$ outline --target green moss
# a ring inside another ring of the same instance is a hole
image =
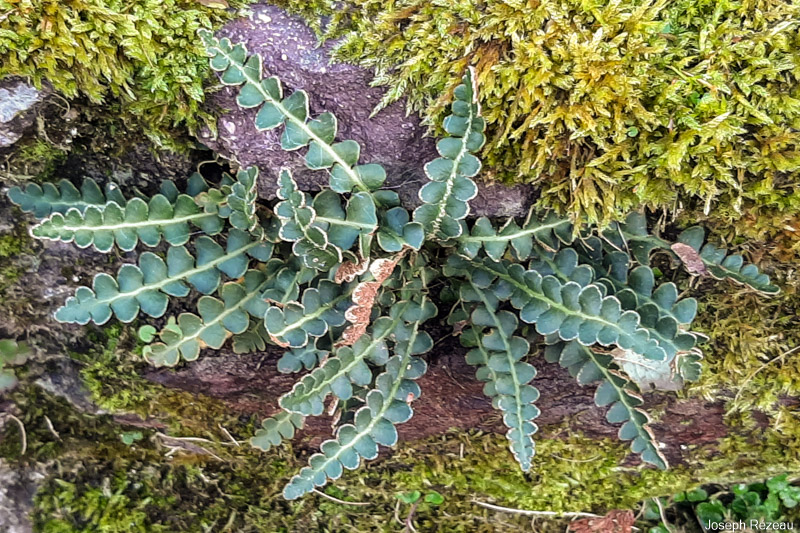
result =
[[[30,239],[27,234],[24,225],[19,225],[12,232],[0,234],[0,304],[2,301],[2,295],[6,289],[14,284],[24,272],[24,267],[18,259],[20,255],[30,251]]]
[[[797,184],[800,173],[800,83],[800,35],[796,30],[800,4],[797,0],[717,1],[712,0],[587,2],[576,0],[509,2],[495,0],[421,3],[413,0],[347,0],[328,32],[345,38],[336,48],[336,58],[374,69],[376,81],[388,87],[384,104],[407,94],[410,106],[437,125],[445,112],[439,95],[454,87],[467,65],[476,66],[484,115],[489,125],[488,142],[481,157],[487,165],[486,176],[538,184],[542,190],[541,203],[591,220],[607,221],[641,205],[711,210],[720,220],[737,221],[746,213],[766,221],[797,213],[800,206]],[[303,12],[302,2],[288,1],[289,5]]]
[[[52,179],[56,171],[66,158],[66,152],[51,143],[41,139],[34,139],[15,149],[5,162],[0,176],[7,176],[17,180],[28,178],[35,178],[42,181],[47,181]]]
[[[794,351],[800,343],[800,275],[793,266],[785,265],[773,274],[782,291],[777,297],[767,299],[744,290],[731,290],[730,286],[723,286],[711,291],[704,291],[700,300],[696,329],[709,335],[710,341],[706,350],[705,368],[700,381],[689,389],[690,394],[699,395],[710,400],[729,399],[728,410],[747,412],[756,409],[773,418],[773,423],[780,427],[794,421],[781,400],[786,397],[800,397],[800,356]]]
[[[187,127],[192,130],[211,118],[202,108],[204,81],[208,72],[207,60],[195,31],[200,28],[215,28],[236,15],[236,9],[246,5],[247,0],[231,0],[232,9],[222,9],[191,0],[112,0],[84,1],[26,0],[18,1],[0,0],[0,76],[17,75],[29,77],[39,86],[46,80],[58,91],[70,98],[83,95],[95,102],[121,102],[123,112],[141,127],[156,142],[163,145],[174,144],[170,128]]]

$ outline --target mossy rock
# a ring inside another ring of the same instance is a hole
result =
[[[213,123],[201,105],[204,99],[203,85],[208,73],[207,59],[196,33],[199,28],[213,28],[238,15],[236,10],[248,4],[246,0],[231,0],[229,10],[224,7],[230,2],[197,2],[190,0],[137,0],[133,1],[105,0],[99,2],[39,0],[0,1],[0,78],[10,75],[29,77],[38,87],[45,81],[66,97],[86,96],[94,103],[121,103],[123,113],[135,122],[159,145],[176,148],[175,127],[194,129],[205,123]]]
[[[375,82],[387,88],[380,107],[403,96],[432,124],[440,124],[450,94],[468,64],[477,68],[481,102],[489,127],[483,158],[496,178],[507,182],[534,182],[542,189],[541,203],[592,221],[608,221],[642,205],[658,208],[690,208],[733,224],[745,214],[764,225],[782,226],[800,210],[800,197],[796,187],[800,179],[800,35],[797,31],[800,3],[796,0],[725,2],[686,0],[675,2],[639,1],[586,3],[575,0],[516,2],[489,0],[478,2],[421,3],[412,1],[348,0],[335,9],[325,0],[311,3],[283,0],[283,4],[313,20],[331,17],[326,36],[343,37],[335,48],[335,58],[375,69]]]

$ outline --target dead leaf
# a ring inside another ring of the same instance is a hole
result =
[[[366,331],[378,291],[381,285],[392,273],[402,255],[402,253],[394,259],[377,259],[370,264],[369,271],[376,280],[359,283],[353,291],[352,298],[353,305],[345,311],[345,318],[351,323],[342,334],[341,340],[336,343],[334,347],[348,346],[354,344]]]
[[[706,276],[708,273],[700,256],[694,248],[684,243],[675,243],[671,245],[672,251],[676,254],[686,267],[690,274],[694,274],[702,276]]]
[[[569,526],[569,530],[578,533],[631,533],[635,520],[633,512],[629,510],[610,510],[606,516],[594,518],[585,518],[573,521]]]
[[[351,261],[344,261],[337,270],[337,271],[334,277],[334,281],[339,284],[352,281],[357,277],[366,272],[369,263],[368,259],[361,259],[358,263],[354,263]]]

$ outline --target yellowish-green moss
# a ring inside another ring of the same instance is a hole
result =
[[[165,145],[175,144],[169,129],[179,126],[194,128],[211,118],[201,107],[204,81],[209,70],[202,44],[195,34],[199,28],[214,28],[237,15],[236,9],[248,4],[247,0],[216,3],[216,7],[206,7],[215,3],[189,0],[68,0],[0,0],[0,77],[15,75],[30,77],[38,86],[46,80],[57,90],[68,97],[85,96],[94,102],[119,101],[122,105],[122,113],[136,121],[156,141]],[[230,3],[231,9],[221,8],[224,3]]]
[[[680,204],[712,213],[721,220],[737,221],[747,212],[769,224],[797,214],[800,204],[797,186],[800,173],[800,34],[797,30],[800,8],[799,0],[697,1],[626,0],[621,2],[468,0],[448,2],[419,2],[415,0],[346,0],[334,14],[328,33],[345,37],[336,49],[336,58],[374,69],[376,82],[388,87],[384,104],[407,94],[411,108],[421,111],[432,124],[439,124],[445,110],[438,96],[452,89],[468,64],[477,67],[483,115],[489,124],[488,141],[482,155],[488,169],[483,174],[509,181],[535,182],[542,188],[541,203],[593,220],[606,221],[641,205],[672,208]],[[285,4],[313,18],[304,2],[284,0]],[[313,8],[327,15],[331,10],[318,0]]]
[[[701,380],[689,389],[690,394],[699,395],[709,399],[729,399],[728,409],[732,411],[750,411],[754,409],[764,412],[780,427],[796,419],[788,415],[781,401],[786,397],[800,397],[800,322],[800,275],[794,266],[785,265],[775,272],[774,277],[783,290],[778,296],[769,299],[734,287],[722,287],[702,295],[698,312],[699,319],[695,327],[710,336],[705,362],[705,367]]]

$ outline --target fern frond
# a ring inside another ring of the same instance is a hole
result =
[[[73,297],[68,298],[64,305],[56,311],[55,318],[61,322],[85,324],[91,321],[97,324],[105,324],[113,315],[122,322],[131,322],[140,311],[150,316],[161,317],[166,310],[169,296],[183,297],[189,293],[189,284],[203,294],[209,294],[215,291],[220,283],[222,273],[234,279],[244,275],[250,262],[249,256],[261,261],[268,260],[273,248],[270,243],[252,240],[249,235],[234,228],[229,232],[225,250],[210,237],[202,236],[195,240],[196,260],[184,246],[173,246],[167,251],[166,261],[154,253],[146,252],[139,256],[139,265],[125,264],[120,268],[116,278],[104,273],[96,274],[92,288],[79,287]]]
[[[115,246],[124,251],[133,251],[140,242],[151,247],[158,245],[162,239],[172,245],[179,246],[188,242],[191,232],[190,223],[209,235],[215,235],[222,231],[224,221],[217,216],[203,212],[189,195],[179,195],[173,203],[162,194],[156,194],[148,203],[139,198],[131,198],[123,207],[115,202],[88,206],[82,211],[74,207],[63,213],[54,213],[31,228],[31,235],[39,239],[58,240],[65,242],[74,242],[80,249],[92,246],[98,251],[107,253]]]
[[[265,327],[273,342],[281,346],[296,348],[300,348],[308,344],[310,338],[320,337],[328,332],[330,328],[341,326],[345,323],[345,311],[349,305],[352,287],[335,283],[328,280],[321,280],[317,287],[307,288],[303,293],[301,301],[292,301],[280,306],[274,305],[268,306],[264,314]]]
[[[327,359],[323,365],[304,377],[287,393],[279,399],[279,405],[285,410],[309,416],[317,416],[323,413],[325,399],[329,394],[333,394],[343,401],[352,397],[354,385],[364,387],[372,382],[372,372],[365,361],[370,361],[376,365],[384,365],[388,359],[389,353],[387,343],[392,336],[402,332],[402,317],[409,305],[408,301],[398,303],[395,311],[391,317],[380,317],[373,322],[370,333],[362,336],[351,346],[344,346],[336,349],[333,355]]]
[[[295,373],[304,370],[312,370],[328,359],[331,353],[327,350],[318,349],[314,343],[310,343],[301,348],[296,348],[286,351],[277,363],[277,370],[282,373]]]
[[[343,252],[359,241],[359,256],[364,257],[369,255],[371,237],[377,228],[378,221],[374,202],[370,193],[355,193],[348,199],[346,208],[342,207],[341,200],[338,194],[332,191],[320,192],[311,203],[307,194],[299,190],[288,169],[281,169],[278,180],[278,197],[281,201],[275,206],[274,211],[281,222],[279,234],[280,238],[293,243],[293,253],[302,259],[306,267],[326,271],[343,261]]]
[[[82,213],[90,206],[101,206],[113,201],[123,206],[126,202],[117,185],[109,182],[102,190],[94,180],[85,177],[79,191],[70,181],[63,179],[56,184],[47,182],[42,184],[30,183],[23,189],[18,186],[12,187],[8,192],[8,198],[24,212],[31,213],[38,219],[43,219],[54,213],[64,213],[73,208]]]
[[[650,418],[640,407],[643,402],[635,386],[631,381],[612,369],[613,360],[611,356],[598,353],[576,341],[566,342],[551,338],[554,343],[548,345],[545,351],[545,357],[548,362],[557,362],[583,385],[600,382],[595,395],[595,403],[602,407],[608,406],[607,419],[610,423],[623,424],[618,433],[620,440],[632,440],[631,447],[634,452],[640,454],[643,460],[662,469],[668,468],[667,460],[660,451],[658,443],[648,425]]]
[[[547,250],[558,250],[561,244],[569,244],[573,242],[573,224],[567,219],[560,218],[550,211],[540,215],[533,207],[529,212],[525,222],[521,228],[511,217],[498,231],[487,217],[479,217],[468,232],[465,222],[461,221],[463,230],[461,234],[455,241],[460,255],[469,259],[475,258],[482,249],[494,260],[500,260],[505,254],[510,245],[517,258],[521,260],[527,259],[531,255],[534,243],[538,243]]]
[[[647,329],[640,327],[640,317],[633,311],[623,311],[618,300],[613,297],[604,296],[604,291],[594,285],[582,286],[574,282],[563,283],[553,276],[542,276],[534,270],[526,270],[520,265],[506,261],[498,262],[487,259],[468,262],[450,256],[448,265],[464,272],[472,270],[469,275],[473,281],[487,288],[494,284],[498,292],[505,295],[514,307],[520,311],[520,318],[525,322],[534,324],[539,334],[546,335],[557,332],[563,340],[577,340],[586,346],[599,343],[605,346],[616,345],[623,349],[630,350],[654,360],[666,360],[672,357],[679,351],[679,347],[665,339],[653,339]]]
[[[648,265],[651,252],[656,249],[664,250],[685,264],[699,262],[703,266],[692,264],[686,266],[692,271],[707,272],[716,279],[729,279],[737,283],[745,285],[759,292],[769,295],[777,294],[780,289],[771,283],[768,275],[761,273],[754,264],[745,264],[744,258],[739,254],[728,255],[728,252],[711,243],[703,244],[705,240],[705,230],[698,226],[686,229],[679,236],[677,244],[673,244],[647,232],[647,222],[643,213],[632,213],[627,217],[625,222],[614,226],[603,234],[610,244],[620,250],[629,250],[637,261],[644,265]],[[693,252],[678,253],[677,245],[687,245]]]
[[[415,356],[429,351],[434,343],[428,334],[419,330],[420,323],[430,317],[429,313],[412,313],[414,321],[398,324],[402,331],[395,332],[395,354],[386,362],[385,371],[376,378],[374,388],[367,393],[364,406],[356,411],[353,424],[345,424],[338,429],[335,439],[325,441],[321,446],[321,453],[313,454],[309,461],[309,466],[304,468],[290,480],[283,492],[285,498],[291,500],[296,499],[327,483],[328,479],[338,479],[345,469],[356,469],[363,459],[373,459],[378,455],[378,445],[395,446],[398,437],[395,425],[407,421],[413,414],[410,403],[420,395],[419,387],[414,381],[425,373],[427,366],[423,360]],[[420,296],[419,309],[426,309],[429,305],[426,296]],[[401,313],[393,309],[395,316],[408,316],[410,308]]]
[[[452,136],[440,139],[436,144],[440,157],[426,164],[424,168],[426,175],[430,181],[421,188],[418,194],[423,204],[414,211],[413,220],[425,226],[427,234],[441,240],[446,240],[460,236],[463,228],[459,222],[469,214],[469,201],[477,195],[477,185],[470,179],[480,172],[481,162],[474,154],[485,144],[485,120],[479,116],[480,110],[477,97],[476,76],[474,68],[470,67],[467,73],[463,76],[461,84],[454,89],[455,99],[451,107],[452,114],[446,117],[443,124],[445,131]]]
[[[288,440],[294,437],[296,430],[302,429],[305,417],[297,414],[282,411],[271,417],[267,418],[262,421],[262,426],[250,440],[251,445],[264,451],[268,451],[273,447],[280,445],[284,440]]]
[[[521,360],[530,353],[530,344],[523,338],[515,335],[519,322],[513,313],[497,309],[499,300],[494,292],[487,294],[487,287],[477,284],[470,280],[468,284],[461,286],[461,302],[476,302],[477,306],[470,315],[470,322],[474,327],[460,336],[463,345],[474,348],[466,354],[468,364],[481,366],[476,374],[479,380],[487,382],[483,392],[492,399],[493,406],[503,412],[503,421],[509,429],[507,435],[512,453],[524,471],[529,471],[535,451],[535,445],[532,436],[539,428],[532,422],[541,413],[534,403],[539,397],[538,389],[529,384],[536,374],[535,367]],[[483,328],[488,328],[487,334]]]
[[[253,166],[246,169],[240,170],[237,174],[237,181],[230,186],[230,192],[227,197],[227,206],[230,211],[228,218],[233,227],[245,231],[253,232],[258,226],[258,218],[256,214],[256,203],[258,196],[257,187],[259,172],[257,167]]]
[[[256,129],[263,131],[284,126],[280,142],[283,149],[289,151],[308,146],[305,161],[307,167],[313,169],[330,169],[330,187],[337,193],[348,193],[355,189],[362,191],[377,190],[386,180],[386,172],[379,164],[358,164],[361,149],[357,142],[350,140],[334,143],[337,131],[336,117],[330,113],[324,113],[316,119],[309,120],[308,95],[301,89],[284,98],[280,79],[273,77],[262,79],[263,69],[261,57],[257,54],[248,56],[245,46],[240,43],[234,45],[226,38],[218,41],[209,31],[200,31],[200,35],[211,58],[210,63],[212,69],[221,73],[221,80],[225,85],[242,86],[237,98],[238,105],[243,108],[259,108],[255,118]]]
[[[263,317],[268,304],[262,299],[262,294],[271,282],[269,275],[259,270],[248,270],[241,281],[224,283],[218,290],[218,298],[203,296],[198,300],[197,307],[198,315],[186,312],[179,315],[177,321],[172,318],[160,334],[161,342],[152,343],[144,347],[143,354],[149,361],[157,366],[174,366],[182,358],[188,361],[196,360],[202,348],[207,347],[219,349],[231,335],[245,333],[250,326],[250,317]]]

